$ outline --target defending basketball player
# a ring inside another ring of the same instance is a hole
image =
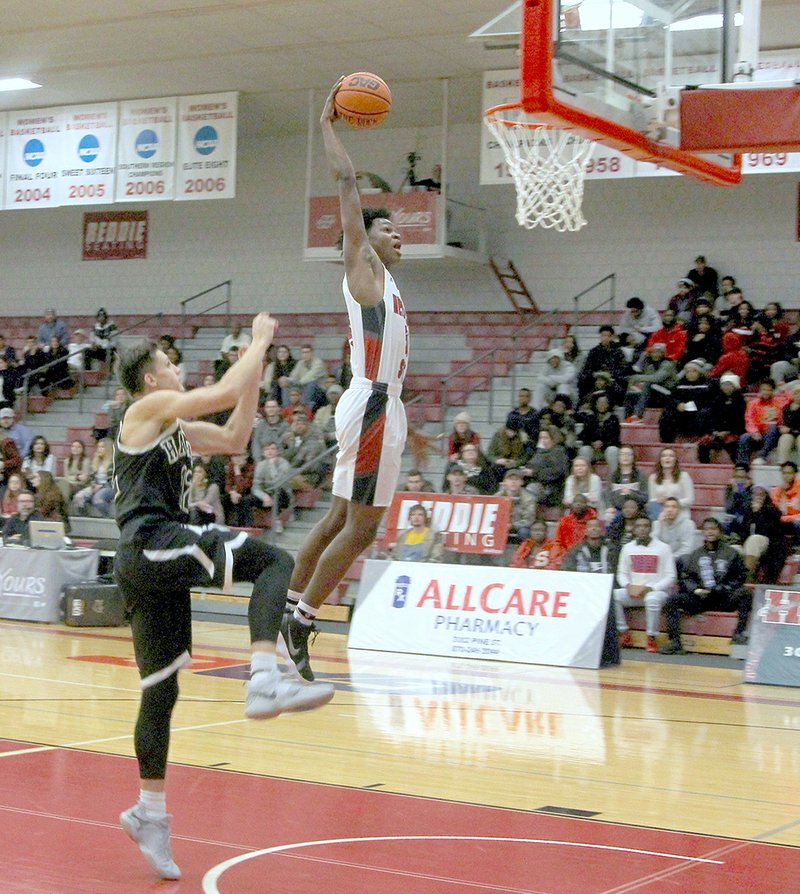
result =
[[[383,209],[362,209],[353,165],[333,126],[338,117],[333,101],[343,79],[332,87],[320,119],[327,159],[338,186],[343,234],[344,285],[343,292],[349,318],[353,380],[336,407],[336,431],[339,448],[333,478],[331,507],[325,517],[315,526],[297,555],[281,629],[289,657],[301,677],[310,682],[314,679],[308,657],[308,640],[319,608],[351,565],[374,540],[381,519],[395,492],[407,431],[405,411],[400,396],[408,359],[409,336],[404,305],[389,270],[401,257],[400,234]]]
[[[333,687],[325,683],[308,686],[279,674],[275,652],[293,560],[286,552],[219,525],[188,525],[193,454],[234,454],[246,449],[256,411],[263,359],[276,325],[269,313],[254,317],[251,348],[213,385],[184,392],[176,368],[162,351],[147,342],[130,349],[121,357],[119,378],[134,400],[124,416],[115,448],[114,479],[120,540],[115,559],[115,575],[130,615],[133,644],[141,679],[142,697],[133,740],[140,773],[140,801],[119,816],[123,827],[161,878],[180,878],[170,847],[170,818],[166,812],[165,783],[171,717],[178,695],[178,671],[191,661],[191,587],[215,585],[226,589],[234,580],[254,583],[248,611],[252,650],[250,682],[247,687],[245,716],[262,720],[286,711],[303,711],[325,704],[333,697]],[[225,426],[188,420],[234,407]]]

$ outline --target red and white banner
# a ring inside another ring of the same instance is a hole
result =
[[[7,136],[5,207],[9,209],[21,209],[43,207],[55,207],[62,204],[62,181],[60,175],[63,165],[62,143],[64,111],[61,107],[9,112]]]
[[[436,531],[441,533],[445,549],[457,552],[497,555],[503,553],[507,541],[511,512],[511,502],[508,497],[440,494],[396,492],[386,517],[385,546],[392,546],[396,543],[398,532],[408,527],[408,513],[413,504],[422,504],[428,512],[430,526]]]
[[[147,252],[148,230],[148,211],[97,212],[84,213],[82,259],[90,260],[145,259]]]
[[[64,131],[62,141],[62,204],[66,206],[93,204],[111,204],[114,200],[116,172],[117,124],[117,103],[111,102],[93,105],[73,106],[64,109]]]
[[[117,172],[116,202],[165,201],[174,199],[175,179],[177,97],[120,102]]]
[[[176,200],[197,200],[235,197],[236,189],[237,107],[238,93],[222,93],[183,97],[179,98],[178,111],[177,178],[175,196]]]
[[[348,645],[352,648],[564,666],[595,668],[599,666],[611,596],[612,575],[476,566],[366,560],[363,567],[356,608],[351,622]]]
[[[382,192],[361,194],[362,205],[366,207],[384,207],[389,211],[392,222],[399,228],[404,246],[425,245],[434,245],[438,244],[437,219],[437,202],[440,198],[439,193],[425,190],[416,190],[408,192],[394,193]],[[312,196],[309,200],[309,220],[306,249],[327,250],[331,257],[339,258],[340,254],[337,243],[341,233],[341,226],[338,196]]]

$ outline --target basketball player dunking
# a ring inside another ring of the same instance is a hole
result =
[[[381,519],[395,492],[407,432],[405,412],[400,395],[408,361],[409,339],[405,308],[389,270],[401,257],[400,233],[389,219],[386,209],[362,209],[353,166],[334,128],[334,97],[343,79],[332,87],[320,119],[327,159],[338,185],[343,233],[344,296],[349,318],[353,380],[338,402],[335,415],[338,452],[333,478],[331,507],[325,517],[314,527],[297,556],[281,630],[290,659],[304,680],[314,680],[308,657],[308,640],[319,608],[349,568],[374,539]]]
[[[134,736],[140,779],[139,803],[119,816],[123,827],[161,878],[180,878],[170,847],[170,817],[166,814],[165,781],[171,717],[178,695],[178,671],[191,660],[191,586],[226,586],[235,581],[254,582],[248,612],[252,647],[251,676],[247,689],[245,716],[255,719],[271,718],[282,712],[307,710],[329,702],[334,688],[327,684],[307,685],[279,674],[275,652],[293,562],[287,553],[219,525],[189,526],[188,500],[192,477],[192,454],[236,454],[246,449],[255,415],[264,355],[272,339],[276,322],[267,314],[258,314],[252,324],[252,345],[216,384],[184,393],[176,368],[162,351],[147,342],[130,349],[121,357],[119,378],[134,400],[124,416],[115,447],[114,479],[120,540],[115,559],[115,575],[129,612],[134,651],[141,678],[142,695]],[[203,421],[183,421],[234,407],[224,427]]]

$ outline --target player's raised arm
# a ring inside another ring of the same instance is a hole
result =
[[[333,99],[342,82],[341,77],[332,88],[325,103],[320,121],[327,160],[338,186],[343,237],[343,258],[350,291],[358,303],[371,306],[380,302],[383,292],[383,265],[371,245],[365,228],[354,166],[335,130],[333,124],[337,117]]]

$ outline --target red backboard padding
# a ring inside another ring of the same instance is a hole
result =
[[[701,88],[682,91],[680,106],[680,149],[697,152],[716,151],[755,152],[800,151],[800,85],[783,88]]]

